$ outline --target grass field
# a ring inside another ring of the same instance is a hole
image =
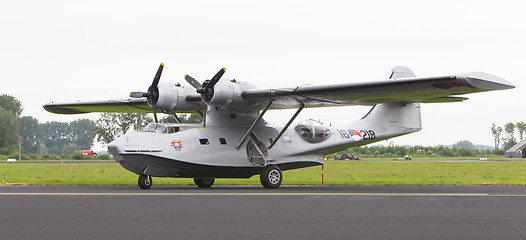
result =
[[[324,168],[324,185],[526,185],[526,161],[486,162],[443,162],[387,161],[383,162],[371,161],[326,161]],[[60,164],[38,163],[18,163],[14,164],[0,164],[0,176],[6,175],[6,184],[15,185],[137,185],[137,175],[124,170],[118,163],[68,163]],[[288,171],[284,172],[283,185],[321,185],[321,166]],[[216,179],[216,185],[259,185],[259,176],[255,176],[249,179]],[[193,185],[193,179],[158,178],[153,178],[154,185]]]

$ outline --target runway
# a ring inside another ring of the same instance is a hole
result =
[[[0,239],[133,239],[137,238],[160,239],[403,239],[526,239],[526,187],[334,187],[305,187],[285,186],[278,189],[264,189],[258,186],[230,187],[216,187],[206,190],[189,187],[154,187],[149,190],[140,190],[136,187],[62,187],[0,186]]]

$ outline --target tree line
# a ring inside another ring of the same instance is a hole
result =
[[[494,155],[495,153],[493,150],[476,148],[472,143],[466,140],[464,140],[454,144],[451,146],[442,146],[444,145],[436,146],[395,146],[391,145],[387,146],[366,146],[350,148],[345,151],[345,153],[355,156],[362,157],[368,157],[372,158],[376,157],[385,158],[402,158],[407,155],[414,157],[428,158],[429,157],[469,157]]]
[[[71,155],[74,151],[84,149],[89,149],[93,146],[93,142],[95,135],[94,131],[95,125],[94,121],[87,119],[82,119],[74,121],[70,123],[53,121],[51,122],[41,123],[35,118],[31,116],[21,116],[23,110],[21,102],[13,96],[4,94],[0,96],[0,155],[8,155],[6,156],[18,155],[19,140],[21,144],[21,151],[26,154],[41,154],[64,155]]]

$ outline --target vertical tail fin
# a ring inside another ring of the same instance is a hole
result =
[[[392,68],[392,72],[390,78],[391,79],[395,80],[401,78],[407,78],[416,77],[416,76],[412,70],[405,66],[396,66]]]
[[[374,129],[378,138],[387,138],[406,134],[422,130],[420,104],[418,103],[406,103],[402,102],[400,103],[390,103],[378,104],[372,107],[370,111],[361,119],[352,125],[354,126],[358,126],[364,129]],[[392,69],[391,79],[395,80],[401,78],[407,78],[416,77],[414,73],[408,67],[402,66],[397,66]]]

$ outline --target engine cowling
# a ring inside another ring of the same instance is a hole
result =
[[[157,86],[159,90],[159,97],[156,103],[153,107],[157,109],[161,109],[165,113],[183,112],[194,111],[203,107],[199,102],[190,102],[186,99],[188,95],[195,94],[195,90],[190,87],[179,86],[172,83],[160,82]]]
[[[214,87],[214,91],[212,99],[207,103],[212,106],[219,110],[236,113],[243,113],[249,111],[253,111],[255,107],[254,103],[248,101],[242,98],[242,92],[248,89],[254,88],[254,86],[250,84],[229,79],[225,78],[218,82]]]

